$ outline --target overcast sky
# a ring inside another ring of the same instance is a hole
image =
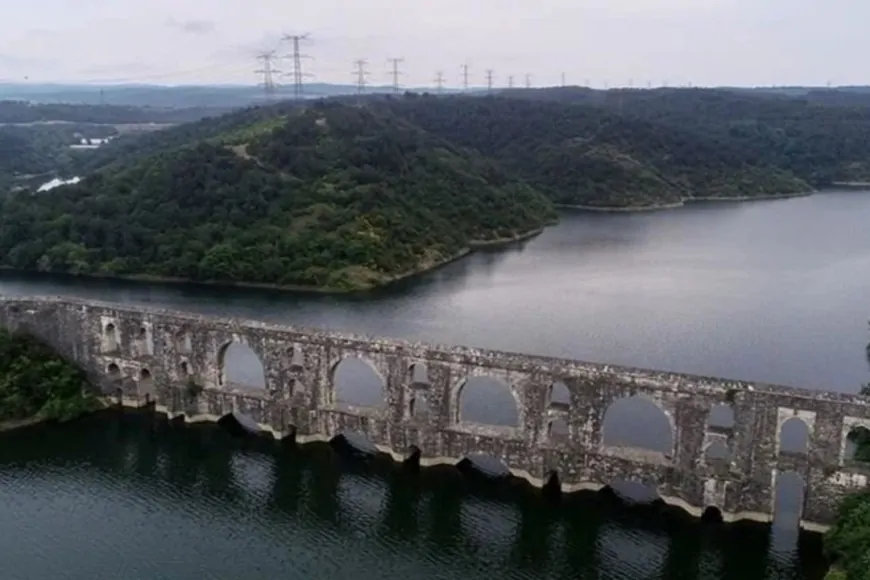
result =
[[[278,43],[282,33],[311,33],[304,51],[315,58],[304,65],[321,82],[350,82],[353,59],[368,58],[371,84],[387,82],[388,57],[404,57],[404,85],[431,85],[436,71],[443,70],[448,84],[459,85],[461,63],[468,61],[472,84],[484,84],[485,69],[494,69],[495,85],[505,85],[510,74],[521,84],[526,73],[531,73],[533,84],[557,84],[563,71],[570,85],[589,81],[593,86],[681,84],[710,85],[833,84],[870,84],[870,0],[26,0],[6,2],[0,20],[0,80],[37,82],[60,81],[126,81],[171,84],[228,82],[254,84],[257,52],[277,47],[284,54],[289,48]]]

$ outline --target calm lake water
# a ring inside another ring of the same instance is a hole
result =
[[[409,475],[390,465],[345,459],[322,447],[291,450],[234,438],[218,427],[180,428],[144,414],[108,415],[72,424],[0,435],[0,562],[4,578],[324,578],[614,578],[819,578],[823,571],[817,536],[799,535],[788,526],[707,526],[655,506],[629,509],[601,495],[577,496],[558,509],[546,505],[535,495],[514,487],[469,481],[450,470]],[[854,392],[869,375],[864,355],[870,304],[870,194],[848,192],[771,202],[697,205],[665,212],[618,215],[569,214],[539,237],[506,250],[479,253],[413,281],[368,296],[334,297],[1,274],[0,294],[63,294],[435,342],[462,344],[686,372]],[[239,355],[237,373],[257,375],[251,361]]]

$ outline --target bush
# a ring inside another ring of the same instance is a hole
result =
[[[30,418],[68,420],[98,407],[100,403],[91,391],[84,371],[55,353],[53,349],[32,336],[0,329],[0,421],[17,420]]]

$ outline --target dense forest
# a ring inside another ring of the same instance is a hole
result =
[[[865,491],[847,498],[840,507],[835,525],[826,533],[824,544],[826,556],[832,565],[825,580],[870,580],[870,491]],[[870,464],[870,431],[861,427],[849,434],[856,445],[855,460]],[[870,396],[870,383],[860,390],[863,395]],[[870,343],[866,348],[867,363],[870,364]]]
[[[230,127],[210,141],[197,140],[155,153],[130,157],[119,167],[93,174],[80,183],[35,196],[22,192],[0,199],[0,265],[13,268],[118,276],[149,276],[206,281],[257,283],[345,290],[373,287],[458,255],[476,241],[506,239],[538,229],[555,218],[551,203],[534,188],[512,179],[494,163],[473,152],[462,151],[390,114],[324,102],[274,122]]]
[[[96,397],[91,392],[84,371],[56,354],[51,348],[32,336],[0,329],[0,421],[11,421],[35,418],[65,420],[99,407]]]
[[[840,508],[835,525],[826,533],[824,542],[825,554],[832,566],[825,580],[870,580],[870,490],[846,498]]]
[[[567,87],[532,90],[515,90],[510,93],[512,97],[560,104],[577,104],[599,108],[626,118],[651,122],[663,130],[679,130],[729,143],[760,165],[776,166],[818,186],[823,186],[838,181],[870,181],[870,93],[854,91],[809,91],[797,97],[757,92],[704,89],[614,90],[606,92]]]
[[[689,198],[731,198],[768,196],[809,191],[812,187],[786,170],[761,162],[725,137],[707,137],[676,127],[664,128],[648,121],[624,117],[596,107],[497,97],[485,98],[410,96],[400,100],[385,100],[382,105],[426,130],[462,146],[473,148],[509,167],[517,176],[540,188],[558,203],[569,205],[623,207],[677,204]]]

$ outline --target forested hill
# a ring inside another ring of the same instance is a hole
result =
[[[303,111],[248,125],[227,127],[225,132],[185,144],[179,136],[174,146],[141,157],[127,153],[126,161],[71,185],[43,194],[14,193],[0,199],[0,266],[91,275],[147,276],[205,281],[238,282],[340,289],[369,288],[456,256],[478,240],[500,240],[533,231],[555,218],[551,203],[539,192],[507,175],[497,165],[475,153],[463,151],[385,112],[319,102]]]
[[[101,124],[170,124],[191,122],[204,117],[225,114],[233,109],[229,107],[197,107],[175,108],[72,104],[55,103],[51,104],[41,103],[40,104],[17,100],[0,100],[0,124],[16,124],[50,122],[88,123]]]
[[[536,186],[559,204],[604,207],[642,207],[674,205],[690,198],[748,198],[809,191],[810,186],[786,169],[765,163],[730,140],[727,135],[706,136],[678,127],[663,127],[647,120],[627,118],[597,107],[509,98],[456,96],[443,97],[408,95],[398,98],[371,97],[366,107],[388,116],[398,116],[455,145],[475,150],[500,165],[508,175]],[[299,107],[288,101],[267,107],[250,108],[215,118],[207,118],[140,137],[119,139],[110,146],[82,159],[81,172],[118,168],[146,155],[202,140],[218,143],[245,140],[244,133],[262,131],[281,123]]]
[[[674,126],[664,127],[645,120],[628,118],[596,107],[516,98],[486,97],[482,98],[410,96],[384,101],[381,106],[430,132],[463,146],[473,148],[501,163],[517,176],[540,188],[560,204],[607,207],[629,207],[677,204],[689,198],[748,198],[810,191],[810,186],[787,170],[775,166],[744,150],[726,135],[705,136]]]
[[[512,98],[536,100],[562,105],[575,104],[598,108],[624,117],[648,121],[666,130],[688,131],[700,137],[727,141],[760,164],[775,166],[788,171],[818,186],[825,186],[838,181],[870,181],[870,93],[845,90],[810,91],[793,97],[756,91],[701,89],[620,90],[596,91],[578,87],[531,89],[518,89],[505,93]]]

